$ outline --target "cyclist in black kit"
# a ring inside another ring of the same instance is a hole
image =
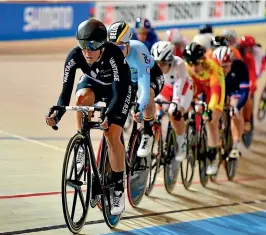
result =
[[[234,59],[233,55],[233,51],[229,47],[225,46],[217,47],[213,52],[213,58],[217,59],[223,70],[225,77],[226,93],[226,97],[230,97],[230,103],[234,109],[232,113],[231,122],[231,129],[233,140],[233,148],[229,155],[230,158],[239,158],[240,154],[239,149],[239,143],[244,130],[244,125],[243,108],[248,99],[249,93],[249,76],[247,67],[243,61],[238,59]]]
[[[114,215],[119,215],[124,211],[125,205],[124,183],[125,153],[125,149],[120,138],[128,114],[131,97],[131,76],[129,67],[125,60],[123,53],[117,46],[112,43],[107,42],[107,30],[103,23],[94,19],[83,21],[79,26],[76,35],[78,46],[73,48],[69,53],[66,59],[65,63],[63,81],[63,88],[57,104],[66,106],[69,105],[75,77],[76,70],[80,68],[84,74],[80,79],[76,91],[76,105],[86,106],[90,106],[97,102],[102,100],[103,97],[107,97],[107,110],[105,114],[105,118],[101,125],[103,129],[109,128],[108,132],[104,130],[104,134],[107,140],[112,171],[113,179],[115,183],[114,202],[110,213]],[[63,116],[64,112],[57,111],[49,117],[46,117],[46,121],[49,126],[53,126],[58,123]],[[85,159],[84,150],[80,146],[77,159],[77,166],[78,172],[83,168]],[[77,111],[77,130],[79,131],[81,127],[81,120],[82,114]]]

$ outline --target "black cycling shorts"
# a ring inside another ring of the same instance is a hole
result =
[[[162,72],[160,68],[157,64],[156,61],[152,69],[151,70],[150,87],[154,90],[155,94],[155,98],[160,93],[163,87],[164,83],[164,77]]]
[[[130,84],[127,88],[123,88],[123,90],[119,92],[119,98],[111,113],[108,117],[108,121],[109,120],[111,124],[115,124],[123,128],[126,121],[128,115],[131,97],[132,91],[131,85]],[[93,92],[95,96],[95,103],[102,101],[104,97],[105,98],[104,103],[105,101],[107,106],[108,106],[113,96],[112,85],[103,85],[93,80],[85,74],[83,75],[82,75],[79,82],[77,86],[76,92],[79,90],[86,88],[90,88]]]

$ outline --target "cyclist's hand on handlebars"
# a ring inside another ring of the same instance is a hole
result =
[[[100,127],[104,130],[108,129],[109,128],[109,124],[108,119],[106,116],[105,119],[100,123]]]
[[[230,110],[230,116],[233,117],[233,116],[238,117],[239,115],[239,111],[237,107],[232,107]]]
[[[212,119],[212,111],[210,110],[208,110],[204,112],[202,116],[203,120],[207,121],[211,121]]]
[[[142,119],[141,117],[141,113],[139,112],[135,113],[132,109],[131,114],[132,116],[134,121],[140,123]]]
[[[182,114],[181,109],[178,109],[178,104],[176,103],[171,103],[170,105],[170,109],[172,112],[172,114],[175,120],[179,121],[181,120],[183,112]]]
[[[55,126],[57,124],[56,119],[56,113],[55,112],[49,117],[47,116],[45,117],[46,123],[48,126]]]

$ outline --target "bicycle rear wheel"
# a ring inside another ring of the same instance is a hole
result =
[[[173,129],[171,129],[168,136],[167,140],[167,144],[165,160],[164,165],[164,185],[167,192],[171,194],[175,187],[177,180],[180,166],[180,162],[178,162],[175,158],[175,154],[177,151],[178,146],[177,145],[175,133]]]
[[[106,141],[103,136],[103,138],[101,146],[101,151],[100,170],[103,182],[103,188],[104,192],[101,196],[101,203],[104,219],[108,227],[112,229],[116,227],[118,225],[120,218],[120,214],[119,216],[115,215],[111,215],[111,209],[113,201],[114,189],[114,185],[112,179],[112,171],[110,163],[108,154]]]
[[[224,140],[225,150],[225,157],[224,155],[226,173],[228,180],[231,181],[233,180],[236,174],[238,163],[238,159],[235,159],[229,158],[229,155],[233,147],[233,140],[232,136],[230,123],[231,119],[228,113],[227,118],[227,126],[225,130]]]
[[[233,159],[228,157],[226,160],[226,174],[229,181],[232,181],[234,178],[236,174],[238,163],[238,159]]]
[[[253,135],[254,125],[254,121],[253,116],[252,114],[251,123],[251,127],[250,131],[242,135],[242,140],[246,148],[249,148],[251,146]]]
[[[154,140],[152,149],[151,154],[151,159],[149,172],[149,176],[145,193],[146,196],[149,196],[154,186],[158,172],[159,172],[160,164],[163,148],[163,144],[161,130],[159,124],[156,123],[154,127]]]
[[[72,137],[69,142],[66,151],[63,165],[61,190],[62,192],[62,203],[64,218],[67,226],[70,231],[75,234],[79,233],[85,224],[86,218],[89,208],[91,185],[92,184],[90,154],[88,151],[86,143],[84,142],[84,138],[85,137],[78,133]],[[84,150],[85,156],[85,163],[83,167],[78,174],[77,169],[77,165],[76,160],[78,151],[81,146]],[[70,203],[69,202],[68,197],[72,197],[70,196],[73,195],[73,191],[66,190],[68,186],[74,189],[74,194],[73,199],[72,208],[69,208]],[[80,200],[80,204],[77,208],[77,201],[78,197]],[[78,213],[80,218],[76,220],[76,216]],[[70,153],[74,150],[73,154]]]
[[[203,126],[200,132],[198,148],[198,157],[199,171],[200,181],[203,187],[207,187],[206,186],[208,182],[208,175],[206,174],[207,164],[208,166],[207,149],[207,135],[205,127]]]

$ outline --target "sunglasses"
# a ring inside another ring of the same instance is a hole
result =
[[[125,49],[126,45],[116,45],[123,51]]]
[[[171,65],[171,62],[165,61],[156,61],[156,63],[160,66],[167,66]]]
[[[231,63],[225,63],[220,65],[222,66],[220,67],[224,67],[222,68],[227,67],[231,65]]]
[[[187,62],[191,67],[192,65],[196,66],[203,63],[203,60],[199,60],[195,61],[187,61]]]
[[[105,43],[101,42],[92,41],[84,40],[78,40],[78,45],[82,50],[87,49],[91,51],[95,51],[100,49],[99,48]]]

